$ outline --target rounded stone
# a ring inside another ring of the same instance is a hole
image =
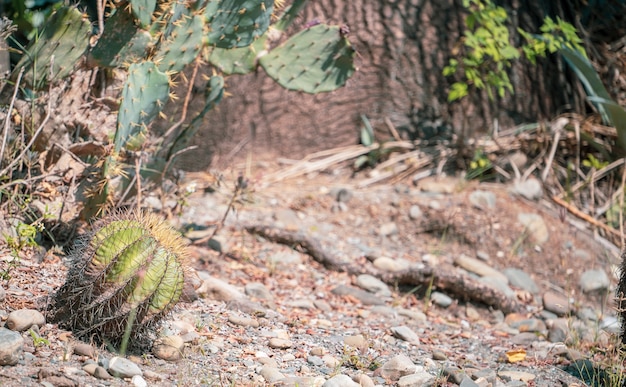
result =
[[[116,356],[111,359],[109,363],[109,367],[108,372],[112,375],[121,378],[131,378],[136,375],[142,375],[142,371],[136,364],[129,360],[121,357]]]
[[[24,331],[30,328],[34,325],[41,326],[45,325],[45,318],[42,313],[36,310],[32,309],[20,309],[10,313],[5,324],[6,327],[14,331]]]
[[[183,339],[180,336],[174,335],[161,338],[155,344],[152,351],[155,357],[168,361],[176,361],[181,360],[183,356],[183,352],[185,344]]]
[[[293,344],[290,340],[286,339],[278,338],[271,338],[269,341],[269,345],[271,348],[278,349],[285,349],[290,348],[294,345]]]
[[[24,340],[21,335],[5,328],[0,328],[0,366],[9,365],[14,365],[18,363],[21,354],[23,349],[23,344]]]

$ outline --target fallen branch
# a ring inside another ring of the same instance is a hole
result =
[[[247,232],[258,235],[273,242],[290,246],[296,246],[328,269],[347,273],[352,275],[369,274],[374,276],[389,284],[429,287],[432,282],[434,287],[460,299],[484,304],[500,310],[505,314],[522,311],[523,307],[517,300],[508,298],[505,294],[496,289],[475,280],[460,269],[436,268],[428,266],[414,267],[401,272],[383,273],[370,265],[343,261],[326,251],[318,240],[311,237],[300,231],[293,231],[260,225],[249,225],[244,227]]]

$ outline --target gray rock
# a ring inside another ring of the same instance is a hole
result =
[[[271,301],[273,300],[273,296],[270,292],[265,286],[264,284],[257,282],[246,283],[244,290],[246,295],[262,300],[266,300]]]
[[[202,282],[202,284],[196,291],[198,295],[203,296],[207,298],[226,302],[238,299],[245,298],[245,295],[236,287],[220,279],[214,277],[210,277]]]
[[[324,312],[328,312],[332,311],[332,307],[326,301],[322,300],[317,300],[313,301],[313,303],[316,308]]]
[[[464,269],[468,271],[476,274],[482,277],[497,277],[501,278],[504,283],[508,284],[508,280],[506,276],[486,263],[476,259],[467,256],[462,254],[457,257],[454,260],[455,265],[459,266]]]
[[[4,302],[6,297],[6,292],[4,288],[0,286],[0,303]]]
[[[340,285],[336,287],[330,292],[336,295],[342,296],[347,295],[353,296],[366,305],[383,305],[385,302],[381,299],[375,295],[363,290],[351,287],[344,285]]]
[[[393,335],[403,340],[413,344],[419,344],[419,337],[413,330],[406,326],[397,326],[395,327],[391,327],[391,332],[392,330]]]
[[[354,381],[348,376],[346,375],[341,374],[334,376],[326,381],[322,386],[323,387],[360,387],[360,385]]]
[[[388,285],[383,282],[377,278],[371,275],[365,274],[360,274],[356,279],[356,285],[363,289],[381,296],[391,296],[391,292],[389,289]]]
[[[272,337],[269,341],[268,345],[272,348],[277,349],[285,349],[290,348],[293,346],[293,342],[287,339],[280,338],[276,337]]]
[[[530,373],[528,372],[512,370],[498,370],[498,376],[502,379],[507,382],[512,381],[516,381],[514,380],[525,382],[523,383],[528,383],[532,381],[536,378],[535,374]]]
[[[400,308],[397,311],[399,315],[418,321],[423,322],[427,320],[426,314],[421,311],[408,309]]]
[[[442,373],[443,375],[448,377],[448,380],[458,385],[459,384],[461,383],[463,379],[467,377],[467,374],[461,369],[455,366],[448,366],[443,369]]]
[[[373,380],[367,375],[363,373],[359,374],[358,374],[353,377],[353,380],[357,383],[362,387],[375,387],[375,384]]]
[[[496,386],[497,375],[495,370],[490,368],[486,368],[475,372],[473,375],[475,378],[485,380],[487,383],[491,383],[492,386]]]
[[[535,244],[540,245],[548,241],[549,237],[549,232],[546,223],[540,215],[532,213],[519,213],[518,216],[518,222],[525,227],[525,233],[528,233],[530,241]]]
[[[284,301],[284,306],[290,307],[293,308],[297,308],[306,310],[310,310],[315,309],[315,305],[311,300],[303,299],[299,299],[295,300],[289,300],[285,302]]]
[[[495,208],[496,204],[496,195],[492,192],[480,190],[477,190],[472,192],[469,196],[469,200],[472,205],[480,209],[488,209]]]
[[[609,333],[617,335],[619,334],[621,328],[619,319],[615,316],[605,316],[601,319],[600,324],[600,328],[608,332]]]
[[[432,292],[430,297],[433,303],[443,308],[447,308],[448,307],[453,303],[453,299],[445,294],[437,291],[433,291],[435,292]]]
[[[498,290],[506,296],[511,299],[515,298],[516,296],[515,292],[508,286],[508,280],[503,280],[501,275],[496,276],[485,276],[478,279],[478,281]]]
[[[360,335],[356,335],[346,336],[343,339],[345,344],[352,347],[360,349],[364,349],[366,350],[368,348],[369,344],[367,340],[364,336],[359,334]]]
[[[81,356],[86,356],[91,358],[95,358],[96,352],[95,348],[87,343],[77,342],[74,346],[73,350],[74,354]]]
[[[100,366],[95,363],[88,363],[83,366],[82,369],[86,372],[95,377],[99,379],[111,379],[112,377],[106,370],[106,369],[101,366]]]
[[[140,368],[133,362],[127,359],[120,357],[115,356],[109,361],[109,365],[108,372],[112,375],[116,377],[123,378],[131,378],[136,375],[141,375],[143,374]]]
[[[143,377],[139,375],[136,375],[132,377],[131,382],[134,387],[146,387],[149,385]]]
[[[341,364],[341,361],[332,355],[327,354],[321,357],[324,363],[324,365],[330,368],[335,369]]]
[[[546,331],[546,324],[542,320],[535,318],[528,318],[524,319],[520,319],[513,321],[509,322],[509,326],[513,328],[517,329],[521,332],[535,332],[542,333]]]
[[[570,321],[565,318],[559,318],[550,321],[548,331],[548,341],[555,343],[565,343],[570,335]]]
[[[522,196],[527,199],[531,200],[535,200],[540,199],[543,195],[543,188],[541,183],[538,179],[530,178],[524,181],[516,181],[511,188],[511,192],[518,195]]]
[[[261,324],[256,319],[239,315],[240,314],[230,314],[228,317],[228,321],[234,325],[245,326],[257,327]]]
[[[509,280],[510,285],[527,291],[531,293],[535,294],[539,293],[539,289],[534,280],[527,273],[522,270],[515,268],[506,268],[503,272]]]
[[[378,233],[382,236],[387,236],[394,235],[398,233],[398,228],[396,223],[394,222],[389,222],[380,226]]]
[[[14,331],[24,331],[30,328],[34,325],[41,326],[45,325],[45,318],[42,313],[36,310],[30,309],[20,309],[10,313],[7,320],[5,324],[6,327]]]
[[[401,259],[394,259],[387,257],[382,257],[376,258],[373,262],[374,266],[379,269],[391,272],[396,272],[408,269],[410,265],[408,261]]]
[[[419,206],[417,205],[412,205],[409,210],[409,218],[412,220],[417,220],[422,218],[423,216],[423,212]]]
[[[323,359],[319,356],[313,355],[309,355],[307,358],[307,362],[312,365],[320,367],[320,366],[324,365],[324,363]]]
[[[423,368],[415,365],[410,358],[403,354],[401,354],[392,358],[385,363],[381,368],[381,376],[390,380],[395,381],[399,380],[401,377],[415,373],[423,371]]]
[[[511,337],[510,340],[511,343],[520,346],[529,346],[536,342],[541,340],[541,339],[536,333],[530,332],[522,332]]]
[[[208,240],[207,244],[209,248],[215,251],[220,252],[226,252],[230,251],[230,247],[227,242],[223,237],[218,236],[214,236]]]
[[[260,371],[260,375],[264,378],[266,382],[271,384],[279,381],[285,378],[285,375],[280,372],[277,368],[266,365],[262,367]]]
[[[160,359],[168,361],[177,361],[182,359],[183,355],[183,351],[185,346],[185,343],[181,336],[176,335],[172,335],[161,338],[156,341],[152,349],[154,356]]]
[[[570,312],[570,308],[569,299],[565,296],[549,291],[543,294],[543,305],[545,310],[555,313],[558,316],[563,316]]]
[[[290,376],[285,378],[273,385],[276,387],[321,387],[326,380],[322,376],[312,377],[306,377]]]
[[[469,377],[464,377],[459,385],[459,387],[480,387],[480,385],[475,382]]]
[[[17,364],[22,353],[24,341],[20,334],[2,327],[0,327],[0,366],[13,365]]]
[[[434,385],[435,377],[427,372],[423,371],[421,372],[412,374],[401,377],[397,382],[397,387],[418,387]]]
[[[588,270],[583,273],[582,274],[579,280],[579,284],[581,288],[584,293],[593,293],[606,292],[610,285],[610,281],[605,271],[601,269],[596,269],[592,270]]]

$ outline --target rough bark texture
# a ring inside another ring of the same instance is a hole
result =
[[[477,93],[461,103],[447,104],[447,91],[453,80],[442,76],[442,69],[448,62],[450,54],[464,28],[464,12],[460,0],[429,1],[425,0],[395,0],[364,1],[318,0],[310,2],[293,29],[297,30],[305,23],[316,18],[327,23],[346,24],[350,27],[350,38],[358,53],[357,62],[359,70],[346,87],[331,93],[312,96],[283,90],[260,70],[253,74],[228,78],[227,85],[232,97],[224,100],[216,112],[207,116],[205,128],[194,142],[200,149],[183,156],[181,165],[188,169],[202,169],[208,166],[212,156],[219,155],[224,163],[230,162],[226,156],[239,144],[245,144],[243,155],[260,147],[273,150],[279,155],[298,158],[312,151],[356,143],[362,114],[369,118],[384,139],[388,136],[384,122],[387,118],[407,138],[420,138],[445,135],[454,132],[465,138],[489,131],[496,121],[501,128],[525,122],[536,122],[580,106],[579,90],[572,90],[575,80],[567,78],[563,63],[555,57],[533,66],[522,60],[513,67],[511,77],[516,93],[493,104],[484,93]],[[559,9],[548,9],[538,1],[523,2],[509,1],[505,6],[509,11],[514,28],[518,26],[535,32],[548,12],[558,13]],[[519,43],[519,37],[515,33],[512,38]]]

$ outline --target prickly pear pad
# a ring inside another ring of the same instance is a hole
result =
[[[269,26],[274,4],[274,0],[210,0],[206,7],[205,14],[210,27],[210,31],[208,35],[209,44],[222,48],[244,47],[250,45],[258,38],[265,33]]]
[[[354,51],[349,42],[338,26],[318,25],[306,29],[295,35],[260,59],[259,63],[271,77],[285,88],[310,93],[317,93],[331,91],[343,86],[355,71],[353,61]]]

